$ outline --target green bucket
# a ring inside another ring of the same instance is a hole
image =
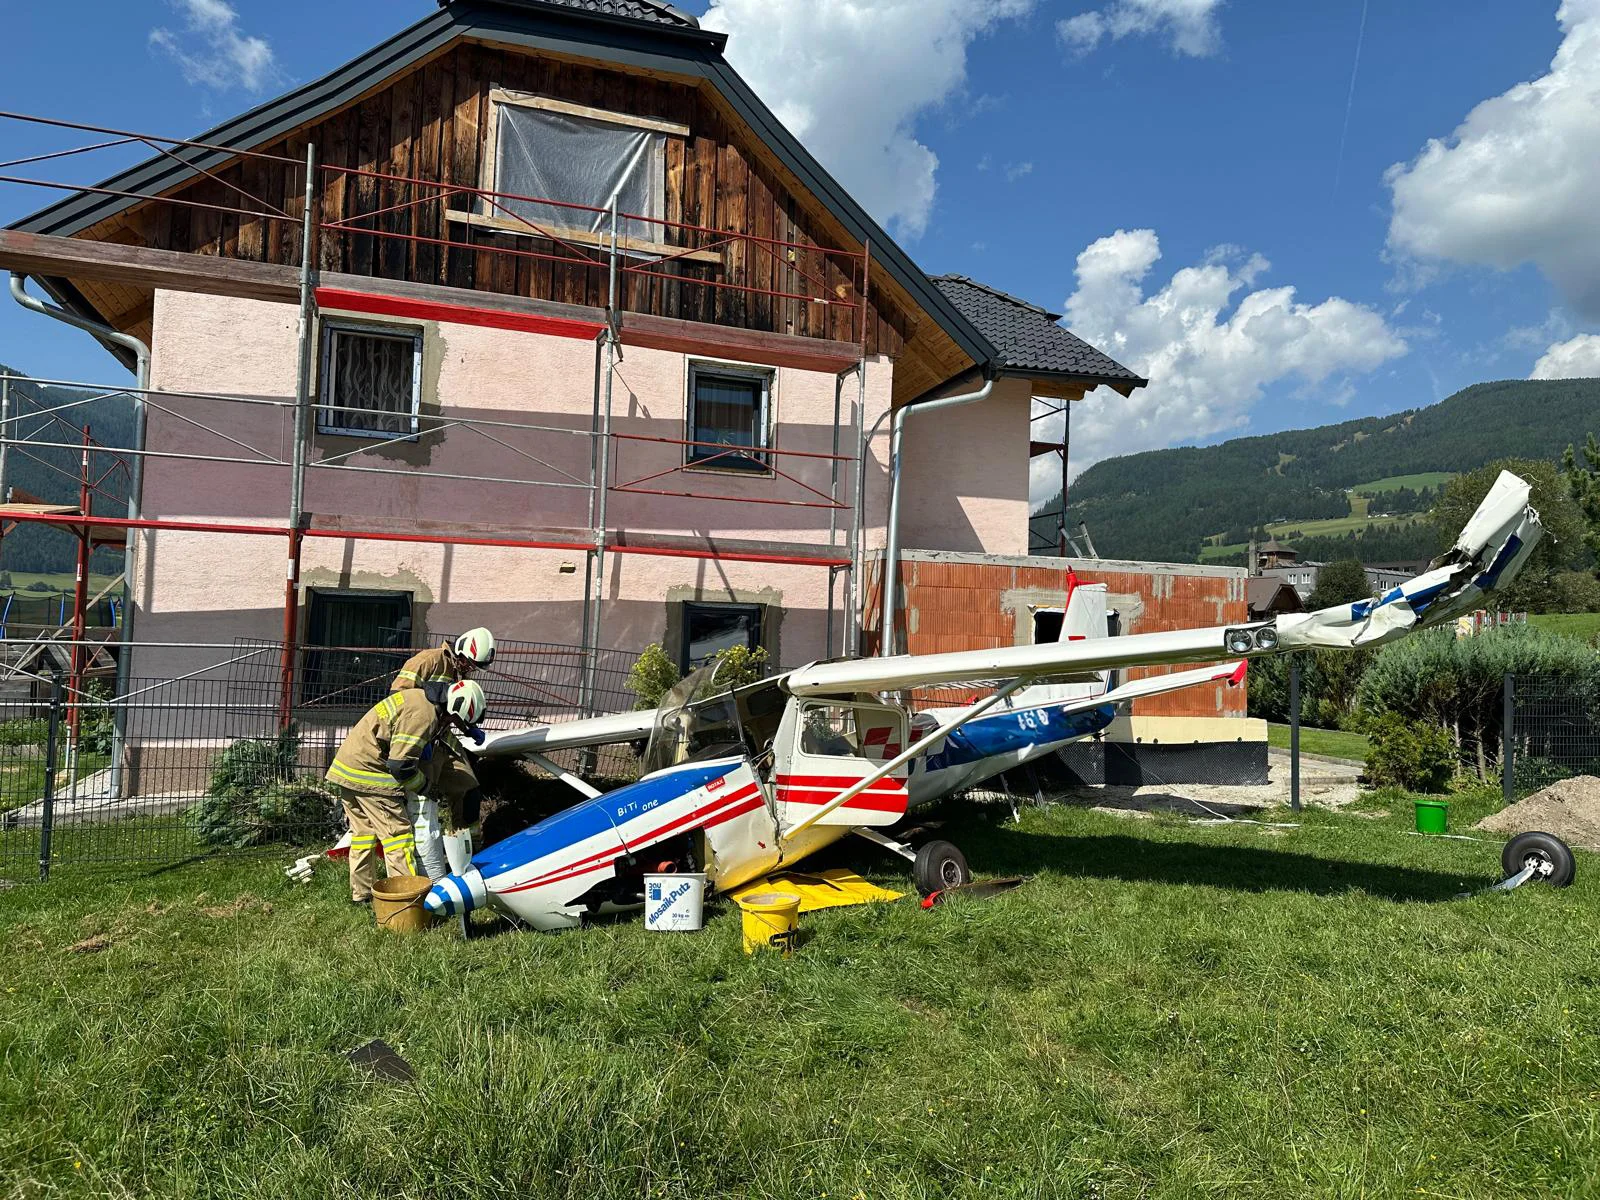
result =
[[[1448,826],[1448,802],[1444,800],[1418,799],[1415,803],[1415,823],[1417,832],[1425,834],[1444,834]]]

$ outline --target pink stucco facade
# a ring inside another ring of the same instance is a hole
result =
[[[312,435],[303,506],[318,526],[412,533],[440,524],[493,537],[532,538],[590,527],[590,431],[600,373],[592,340],[450,322],[363,317],[329,310],[318,319],[416,326],[422,333],[421,412],[438,416],[414,443],[386,445],[348,436]],[[289,450],[297,355],[297,310],[293,305],[161,291],[155,302],[153,388],[239,397],[238,401],[171,395],[149,408],[143,511],[152,518],[283,526],[289,507]],[[505,638],[577,644],[584,598],[584,555],[575,552],[317,538],[304,542],[300,588],[404,592],[414,599],[417,638],[485,623]],[[1026,546],[1028,394],[1026,381],[1001,380],[989,401],[911,422],[906,443],[904,544],[909,548],[1018,553]],[[724,500],[610,492],[605,525],[628,536],[685,534],[782,546],[829,544],[829,510],[768,501],[814,500],[829,491],[832,466],[825,458],[776,457],[787,479],[684,469],[681,445],[619,439],[609,467],[612,485],[719,494]],[[781,608],[781,627],[769,638],[781,666],[837,653],[845,586],[834,581],[835,643],[828,646],[829,572],[821,567],[680,557],[607,554],[599,643],[632,650],[664,638],[670,600],[756,601]],[[135,588],[139,642],[230,643],[240,637],[275,639],[282,635],[286,538],[162,531],[142,535]],[[690,354],[627,346],[612,375],[612,432],[644,438],[684,439]],[[771,382],[773,447],[824,455],[834,449],[837,380],[833,373],[779,366]],[[863,544],[881,548],[887,495],[887,419],[894,364],[878,358],[866,366],[865,421],[878,430],[868,447]],[[133,675],[153,678],[193,669],[193,654],[152,648],[136,653]],[[854,453],[851,409],[859,390],[851,376],[844,381],[840,452]],[[501,425],[448,426],[456,417]],[[843,464],[840,493],[848,499],[849,464]],[[851,518],[837,512],[839,544]]]

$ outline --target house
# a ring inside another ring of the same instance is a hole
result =
[[[993,382],[984,400],[909,424],[903,458],[901,540],[907,550],[1016,558],[1027,554],[1031,398],[1077,399],[1101,384],[1127,394],[1146,381],[1064,330],[1047,311],[960,276],[928,277],[789,132],[723,59],[725,36],[654,0],[440,0],[439,9],[343,67],[0,232],[0,267],[28,272],[62,305],[150,346],[140,529],[134,535],[135,676],[166,679],[196,670],[200,645],[220,664],[239,647],[290,643],[282,671],[295,705],[325,699],[334,656],[352,646],[394,652],[481,623],[507,641],[548,647],[664,645],[682,667],[725,645],[763,646],[782,667],[872,644],[875,580],[886,539],[889,413]],[[1244,617],[1242,586],[1228,604],[1225,620]]]
[[[1304,612],[1303,599],[1294,586],[1285,580],[1272,575],[1251,576],[1247,581],[1247,603],[1250,620],[1259,620],[1281,613]]]

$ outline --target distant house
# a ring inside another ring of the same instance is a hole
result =
[[[1247,601],[1250,619],[1258,621],[1277,614],[1304,611],[1303,599],[1293,585],[1275,576],[1252,576],[1247,582]]]

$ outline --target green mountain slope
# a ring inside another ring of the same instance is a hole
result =
[[[1600,427],[1600,379],[1495,382],[1471,386],[1432,406],[1392,415],[1230,441],[1213,446],[1154,451],[1105,460],[1087,470],[1071,484],[1067,514],[1069,527],[1086,520],[1101,556],[1172,561],[1196,561],[1202,541],[1220,533],[1283,521],[1306,522],[1349,515],[1347,489],[1371,483],[1418,485],[1438,481],[1437,473],[1460,473],[1505,456],[1558,459],[1564,448]],[[1426,530],[1420,523],[1409,538],[1390,536],[1361,551],[1369,561],[1431,553]]]
[[[92,438],[104,446],[130,446],[135,438],[132,404],[126,396],[87,399],[97,393],[18,380],[12,382],[12,415],[22,417],[11,424],[16,436],[35,444],[24,446],[13,445],[7,457],[5,487],[15,487],[51,503],[78,504],[81,450],[67,447],[80,441],[82,425],[89,424]],[[0,568],[11,572],[70,573],[76,569],[76,541],[68,532],[38,525],[20,524],[0,541]],[[93,501],[96,514],[126,516],[127,475],[116,470],[105,479]],[[97,571],[121,570],[120,555],[114,550],[98,550],[91,568]],[[91,457],[91,476],[98,477],[112,465],[112,456],[100,452]],[[18,373],[0,363],[0,375]],[[49,410],[59,410],[60,421],[50,420]],[[53,448],[37,444],[46,442],[59,444]]]

